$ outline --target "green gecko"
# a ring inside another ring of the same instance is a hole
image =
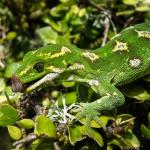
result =
[[[100,98],[90,103],[84,103],[81,111],[77,113],[77,117],[80,118],[86,117],[87,126],[93,118],[95,120],[98,122],[98,117],[102,111],[108,111],[123,105],[125,98],[123,94],[116,87],[121,86],[131,82],[137,79],[150,74],[150,22],[137,25],[127,28],[117,35],[103,47],[99,48],[95,50],[82,50],[74,45],[70,44],[66,45],[62,45],[58,44],[45,46],[37,50],[28,52],[24,57],[21,65],[13,76],[12,79],[12,90],[16,92],[22,91],[29,92],[47,85],[61,84],[64,81],[72,81],[85,83],[91,87],[94,91],[100,95]]]

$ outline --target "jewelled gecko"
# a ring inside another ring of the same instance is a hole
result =
[[[114,37],[103,47],[99,48],[95,50],[82,50],[74,45],[69,44],[67,45],[62,45],[58,44],[45,46],[37,50],[28,52],[24,57],[21,65],[12,78],[12,90],[16,92],[23,91],[29,92],[47,85],[59,84],[65,81],[70,81],[81,82],[85,83],[91,87],[94,91],[100,95],[100,98],[90,103],[84,103],[81,111],[77,113],[77,117],[80,118],[86,117],[87,123],[90,123],[91,118],[98,122],[98,117],[102,111],[108,111],[123,105],[125,98],[123,94],[116,87],[121,86],[131,82],[137,79],[150,74],[150,23],[148,22],[132,26],[127,28],[118,34]]]

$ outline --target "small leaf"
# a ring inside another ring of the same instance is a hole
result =
[[[104,143],[103,140],[102,136],[97,132],[96,131],[91,129],[92,131],[91,130],[92,137],[98,144],[101,148],[102,147]]]
[[[86,138],[85,134],[82,133],[82,126],[78,126],[80,125],[73,127],[69,126],[68,128],[69,136],[70,143],[73,145],[77,142],[82,140],[82,139]]]
[[[54,143],[52,140],[48,139],[44,138],[46,139],[41,138],[36,140],[35,140],[29,145],[28,150],[55,150],[57,149],[54,149],[54,145],[56,145],[52,143]]]
[[[131,5],[135,6],[139,1],[140,0],[122,0],[123,3],[127,5]]]
[[[81,126],[77,125],[79,126],[71,127],[68,128],[69,134],[69,139],[72,145],[73,143],[73,146],[76,142],[80,141],[85,138],[86,138],[87,134],[88,135],[86,126],[85,125]],[[91,135],[92,133],[91,137],[92,135],[91,139],[92,137],[99,145],[100,146],[102,147],[103,145],[103,139],[101,135],[97,132],[95,130],[91,129]]]
[[[44,18],[43,16],[43,21],[51,26],[52,28],[53,29],[58,32],[62,32],[61,31],[59,24],[56,24],[58,23],[53,20],[51,20],[53,19],[49,17],[51,16],[45,16]]]
[[[49,107],[51,103],[49,99],[47,98],[46,98],[42,100],[42,105],[45,107],[43,108],[48,108]]]
[[[134,10],[127,10],[125,11],[120,11],[116,13],[116,16],[121,16],[124,15],[122,16],[126,15],[124,16],[131,15],[134,13]]]
[[[50,10],[50,14],[54,17],[61,17],[63,12],[65,12],[70,8],[68,6],[64,4],[59,4],[61,5],[56,5],[58,6],[54,7]]]
[[[40,15],[41,17],[43,12],[41,10],[37,10],[32,12],[31,13],[29,17],[31,19],[36,19],[40,17]]]
[[[112,139],[109,143],[108,141],[108,144],[110,147],[114,145],[118,146],[120,149],[124,149],[124,145],[123,145],[122,141],[120,141],[116,139]]]
[[[48,136],[49,137],[53,138],[53,136],[54,138],[56,134],[56,130],[54,125],[52,121],[45,116],[41,115],[37,116],[37,117],[35,121],[35,126],[34,133],[38,135],[43,135],[43,134]]]
[[[150,129],[148,128],[143,124],[142,123],[141,128],[142,136],[147,139],[150,140]]]
[[[6,87],[6,83],[4,79],[5,78],[0,78],[0,92],[4,91],[5,87]]]
[[[8,101],[6,95],[0,95],[0,105],[4,104],[8,104]]]
[[[150,6],[138,6],[140,7],[136,7],[136,11],[141,12],[145,12],[150,11]]]
[[[126,85],[123,89],[123,92],[127,97],[132,98],[136,98],[134,99],[145,101],[146,100],[150,100],[150,92],[145,89],[145,88],[140,85],[134,84],[130,84]]]
[[[30,119],[23,119],[17,122],[17,124],[21,127],[27,129],[33,128],[34,126],[34,121]]]
[[[8,131],[11,138],[15,140],[19,140],[22,136],[22,132],[21,129],[15,126],[12,126],[8,125],[7,128],[8,126]]]
[[[18,63],[11,63],[8,65],[7,66],[4,73],[4,77],[9,78],[13,77],[12,76],[16,71],[19,67],[21,65]]]
[[[54,31],[51,27],[47,26],[48,27],[44,27],[37,30],[36,32],[43,41],[45,44],[56,44],[56,40],[58,36],[57,32]]]
[[[52,99],[53,98],[57,98],[59,95],[59,91],[55,90],[51,92]]]
[[[2,104],[1,106],[0,104],[0,126],[4,126],[11,125],[15,123],[19,120],[19,116],[16,109],[10,105],[6,104]]]
[[[116,118],[116,124],[119,125],[127,123],[131,123],[129,124],[132,125],[134,124],[134,119],[135,119],[132,115],[128,114],[120,114],[122,115],[118,115]]]
[[[69,87],[73,87],[75,84],[75,82],[63,82],[62,85],[67,88]]]
[[[5,92],[9,98],[9,102],[12,104],[18,104],[19,100],[20,96],[21,98],[22,93],[20,92],[15,93],[12,91],[12,87],[10,86],[6,86],[5,91]]]
[[[139,141],[135,135],[131,132],[132,133],[127,133],[123,135],[124,141],[130,143],[133,148],[136,149],[140,147],[140,145]]]
[[[128,148],[133,149],[138,149],[140,146],[139,140],[137,138],[131,131],[130,132],[122,134],[120,137],[120,135],[116,135],[116,139],[111,140],[108,144],[109,146],[114,145],[118,146],[120,149],[130,149]]]
[[[72,92],[68,93],[62,95],[64,96],[60,95],[58,98],[58,104],[59,106],[63,106],[63,102],[62,101],[63,97],[65,98],[65,104],[67,105],[71,105],[71,104],[76,102],[77,98],[77,93],[75,92]]]
[[[113,118],[112,117],[104,116],[100,116],[99,119],[104,127],[105,126],[106,126],[109,120]],[[102,128],[102,126],[101,126],[93,120],[91,122],[91,127],[98,128]],[[80,122],[85,125],[86,125],[86,118],[82,118],[81,120],[80,118]]]
[[[108,145],[107,148],[107,150],[113,150],[113,148],[112,147]]]
[[[16,32],[12,31],[8,33],[6,37],[8,40],[14,40],[12,39],[16,38],[17,34]]]

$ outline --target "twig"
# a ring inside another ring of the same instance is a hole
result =
[[[103,38],[101,46],[104,46],[106,44],[109,30],[110,26],[110,22],[108,18],[105,18],[105,29],[103,34]]]
[[[58,143],[59,142],[54,142],[54,150],[61,150],[61,148]]]
[[[97,9],[101,11],[104,11],[104,8],[100,7],[92,1],[90,0],[88,0],[88,3]]]
[[[109,20],[112,26],[114,33],[117,34],[117,32],[114,22],[112,21],[110,12],[107,12],[109,11],[104,8],[100,7],[92,1],[90,0],[88,0],[89,4],[94,7],[98,10],[102,11],[100,12],[102,13],[107,17],[108,17]]]
[[[22,147],[24,144],[29,143],[37,139],[38,138],[40,137],[35,134],[29,134],[29,135],[22,139],[13,143],[13,146],[18,147]]]
[[[107,10],[106,10],[102,13],[107,17],[108,17],[109,20],[112,26],[114,33],[117,34],[116,26],[115,25],[111,18],[111,13]]]

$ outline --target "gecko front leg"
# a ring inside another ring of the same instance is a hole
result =
[[[102,125],[101,122],[98,117],[99,117],[102,111],[108,111],[118,107],[119,106],[120,106],[124,103],[125,99],[124,95],[113,85],[109,83],[105,82],[103,82],[99,84],[97,80],[91,80],[89,83],[91,84],[91,88],[97,93],[101,96],[101,98],[96,100],[96,101],[89,103],[84,103],[81,112],[78,112],[76,116],[79,119],[86,117],[86,124],[88,132],[90,132],[90,124],[91,120],[95,120],[98,124]]]

